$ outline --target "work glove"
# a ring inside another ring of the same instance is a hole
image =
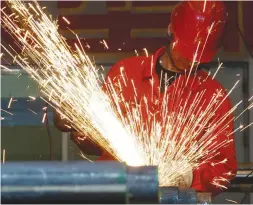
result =
[[[70,137],[71,135],[71,140],[78,146],[82,153],[90,155],[101,156],[102,152],[102,149],[97,145],[90,140],[90,139],[76,131],[72,131]]]
[[[192,169],[179,176],[176,180],[177,182],[176,186],[180,187],[181,188],[190,188],[192,184],[193,178],[193,173]]]
[[[101,156],[102,152],[101,148],[90,140],[85,136],[78,132],[73,129],[68,121],[68,120],[65,119],[61,117],[61,116],[58,112],[54,110],[53,112],[54,116],[53,120],[54,122],[55,127],[61,131],[62,132],[70,132],[70,139],[76,144],[83,154]]]
[[[73,130],[70,124],[66,118],[62,118],[60,114],[56,111],[54,109],[53,113],[54,117],[53,115],[53,120],[55,127],[61,131],[62,132],[71,132]]]

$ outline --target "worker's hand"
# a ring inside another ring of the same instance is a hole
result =
[[[190,188],[192,184],[193,178],[193,174],[192,170],[189,170],[189,171],[179,176],[177,180],[177,186],[181,188]]]
[[[53,116],[54,125],[62,132],[69,132],[73,130],[70,124],[67,120],[62,118],[60,114],[56,111],[55,110],[53,111],[54,117]]]
[[[80,133],[76,131],[72,131],[71,134],[71,140],[78,146],[82,153],[90,155],[101,156],[102,152],[102,149],[97,145],[91,141],[88,137],[83,135]]]

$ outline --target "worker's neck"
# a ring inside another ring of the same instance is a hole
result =
[[[165,53],[160,57],[159,62],[160,64],[163,68],[173,72],[178,73],[178,71],[174,68],[168,55],[167,52],[163,52]]]

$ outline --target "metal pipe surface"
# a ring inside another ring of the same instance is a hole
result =
[[[197,194],[195,190],[190,188],[186,188],[170,187],[160,187],[159,192],[160,205],[161,204],[197,204]]]
[[[72,203],[72,204],[79,203],[126,203],[127,199],[126,168],[126,166],[122,164],[113,162],[100,163],[80,162],[71,162],[65,163],[51,161],[53,162],[30,162],[14,163],[10,162],[2,165],[1,184],[1,193],[2,203]]]
[[[129,198],[129,202],[135,204],[141,203],[150,204],[154,204],[158,203],[158,188],[159,184],[158,179],[158,172],[156,167],[148,166],[144,166],[142,167],[128,167],[127,170],[127,185]]]
[[[124,164],[116,162],[99,162],[93,163],[82,161],[61,162],[53,161],[48,162],[9,162],[2,164],[1,185],[1,195],[3,203],[61,203],[65,204],[84,203],[122,203],[151,203],[155,204],[159,202],[162,204],[195,204],[199,201],[201,194],[192,189],[183,189],[176,187],[162,187],[158,189],[158,176],[156,167],[129,167]],[[234,184],[242,182],[248,183],[252,183],[252,176],[248,176],[251,172],[251,170],[238,171]]]

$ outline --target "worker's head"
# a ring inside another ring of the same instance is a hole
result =
[[[210,62],[217,52],[221,45],[221,40],[224,28],[227,18],[227,13],[223,3],[219,1],[185,1],[177,6],[173,11],[171,15],[171,22],[168,27],[169,35],[174,35],[170,45],[170,55],[172,58],[173,62],[178,69],[183,70],[189,68],[192,62],[199,63],[206,63]]]

